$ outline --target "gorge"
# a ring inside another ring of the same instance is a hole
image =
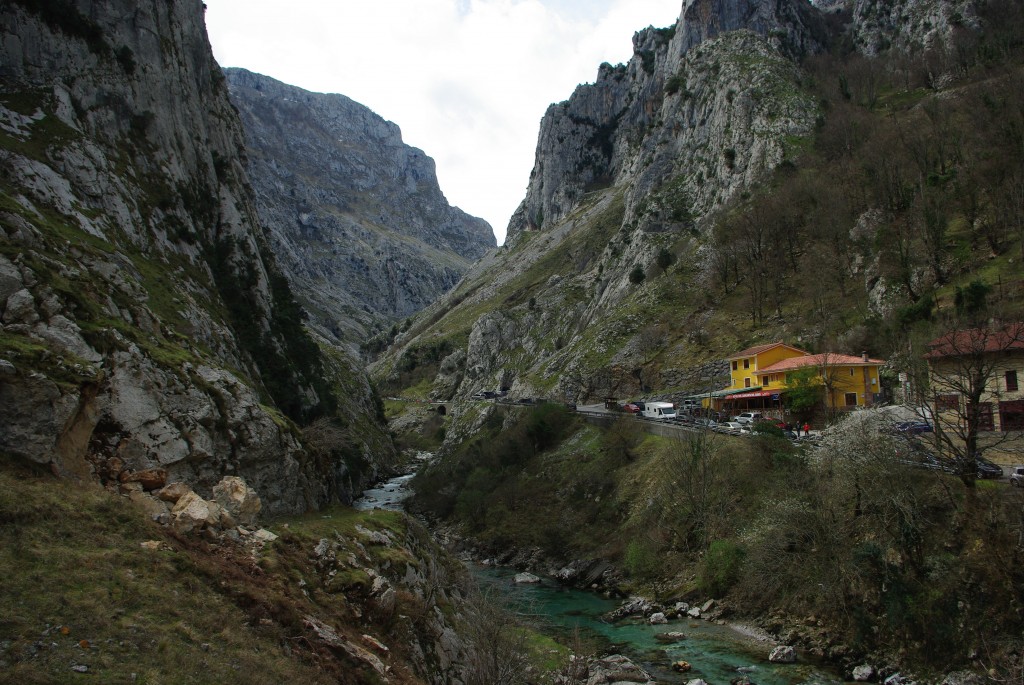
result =
[[[823,437],[817,444],[795,443],[766,428],[741,437],[694,429],[679,439],[654,434],[623,412],[584,421],[577,404],[664,400],[696,406],[729,383],[729,359],[736,351],[778,341],[818,354],[836,350],[885,360],[878,396],[918,412],[935,394],[928,389],[928,342],[952,331],[1024,319],[1022,6],[1010,0],[684,0],[674,26],[639,30],[628,63],[595,65],[597,78],[549,108],[540,124],[533,173],[500,248],[485,223],[447,204],[427,153],[403,144],[398,126],[340,95],[310,93],[244,70],[223,71],[211,56],[200,0],[10,0],[0,11],[0,534],[0,675],[12,682],[66,682],[90,673],[102,682],[596,683],[617,666],[575,657],[594,650],[518,623],[487,601],[458,556],[525,570],[622,599],[642,595],[648,608],[713,604],[716,619],[745,624],[836,668],[835,678],[946,683],[1021,682],[1021,490],[919,467],[912,461],[942,445],[820,400],[805,411]],[[399,475],[426,452],[406,513],[349,506],[372,485]],[[983,444],[1002,467],[1022,461],[1019,436],[1004,430]],[[702,666],[694,651],[695,676],[725,680],[727,670]],[[734,676],[765,685],[777,677],[764,670]],[[692,677],[660,670],[659,680],[688,682]],[[651,611],[629,629],[649,634]]]

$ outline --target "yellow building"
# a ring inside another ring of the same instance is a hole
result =
[[[807,356],[809,353],[781,342],[776,342],[746,349],[726,359],[730,365],[731,383],[729,389],[754,388],[760,385],[760,381],[757,376],[758,371],[765,368],[790,358]]]
[[[746,349],[727,358],[730,368],[730,387],[711,394],[709,403],[714,409],[727,412],[758,410],[769,416],[781,417],[783,407],[782,396],[792,385],[793,373],[810,368],[815,369],[814,382],[825,390],[825,406],[830,409],[872,406],[881,390],[879,368],[886,363],[882,360],[868,358],[866,354],[859,357],[829,352],[814,355],[781,342],[776,342]]]
[[[879,371],[886,361],[869,358],[867,354],[855,356],[829,352],[817,354],[786,358],[772,365],[760,368],[755,374],[757,382],[764,391],[783,392],[792,385],[794,373],[805,369],[814,369],[814,383],[824,388],[826,407],[832,409],[871,406],[881,391]]]

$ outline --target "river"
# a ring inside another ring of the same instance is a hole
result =
[[[605,599],[598,594],[566,587],[554,581],[544,580],[539,584],[515,584],[512,580],[517,571],[508,568],[472,566],[471,570],[484,588],[507,599],[512,608],[548,634],[567,636],[577,629],[584,638],[598,641],[604,648],[625,654],[639,663],[662,683],[685,683],[696,678],[702,678],[712,685],[724,685],[744,675],[758,685],[831,685],[843,682],[838,675],[804,658],[795,664],[769,664],[767,657],[773,644],[761,643],[735,628],[697,619],[678,620],[662,625],[651,625],[645,621],[623,621],[613,624],[602,621],[600,617],[621,605],[618,600]],[[396,477],[375,488],[367,490],[354,504],[357,509],[366,510],[374,508],[401,510],[410,494],[409,483],[414,473]],[[686,637],[678,643],[666,644],[657,641],[656,635],[669,632],[683,632]],[[670,671],[671,664],[680,660],[689,662],[693,670],[683,674]],[[418,460],[427,461],[433,456],[425,453]]]

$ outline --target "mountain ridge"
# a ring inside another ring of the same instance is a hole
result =
[[[329,338],[344,342],[354,351],[361,342],[414,314],[454,285],[472,262],[497,245],[489,224],[449,205],[438,185],[433,161],[420,150],[403,144],[399,127],[343,95],[313,93],[245,70],[225,69],[230,94],[242,117],[248,146],[247,167],[258,198],[258,209],[283,270],[288,274],[316,329]]]

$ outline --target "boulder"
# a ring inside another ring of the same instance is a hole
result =
[[[213,489],[214,500],[230,514],[233,519],[243,525],[250,526],[255,525],[262,506],[261,501],[256,491],[247,485],[243,479],[237,476],[225,476]]]
[[[784,645],[780,645],[771,650],[769,657],[769,661],[773,663],[795,663],[797,660],[797,655],[795,650],[792,646]]]
[[[167,471],[162,468],[153,468],[137,471],[122,471],[119,476],[119,480],[123,483],[141,483],[144,490],[151,491],[163,488],[167,481]]]
[[[650,683],[654,682],[653,678],[645,671],[626,657],[621,655],[612,655],[591,661],[588,665],[588,674],[587,685],[603,685],[607,683]]]
[[[871,665],[865,664],[854,667],[852,674],[853,681],[862,682],[866,682],[872,680],[875,674],[875,670]]]
[[[191,488],[187,484],[180,482],[174,482],[166,485],[162,488],[153,494],[165,502],[176,503],[181,497],[187,493],[192,492]]]
[[[676,672],[682,673],[690,671],[692,667],[690,663],[684,660],[673,662],[672,666],[672,670]]]
[[[649,623],[653,625],[663,624],[667,624],[668,620],[663,612],[657,612],[652,614],[649,618]]]
[[[171,523],[175,530],[182,534],[186,534],[219,523],[219,517],[220,507],[214,503],[206,501],[194,492],[190,490],[178,500],[171,511]]]
[[[514,582],[518,584],[536,584],[541,582],[541,579],[537,576],[530,573],[525,572],[519,573],[514,577]]]
[[[686,615],[692,618],[700,618],[701,614],[701,611],[699,607],[691,607],[686,613]]]

